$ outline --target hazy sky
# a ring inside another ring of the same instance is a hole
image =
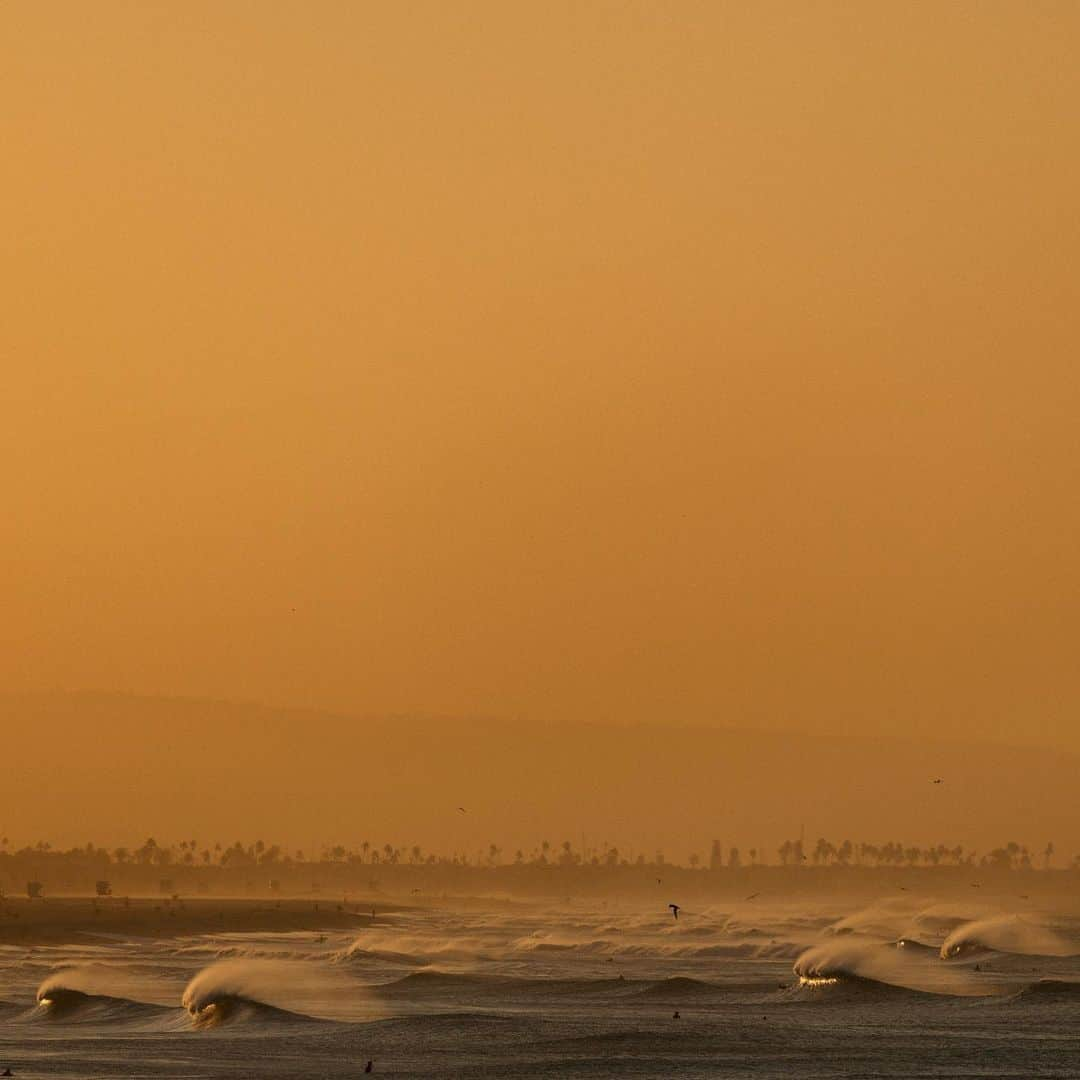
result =
[[[9,691],[86,688],[265,701],[346,711],[705,722],[840,732],[908,732],[1080,744],[1080,469],[1080,123],[1080,5],[1073,3],[124,3],[0,5],[0,195],[4,211],[0,560],[0,686]]]

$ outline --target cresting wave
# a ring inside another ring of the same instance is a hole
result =
[[[1035,956],[1052,956],[1063,957],[1077,954],[1077,948],[1049,928],[1032,922],[1018,915],[999,915],[964,923],[956,928],[947,936],[940,949],[942,959],[955,959],[990,951]]]
[[[313,1018],[279,1009],[240,994],[220,993],[212,997],[184,1002],[195,1028],[205,1029],[239,1021],[290,1022],[306,1022]]]
[[[373,1000],[362,985],[346,978],[346,973],[330,964],[305,961],[227,960],[210,965],[192,978],[183,992],[182,1004],[196,1027],[204,1028],[240,1022],[287,1023],[335,1022],[374,1018],[379,1012],[373,1006]]]
[[[71,1022],[98,1023],[139,1022],[166,1016],[172,1011],[168,1007],[101,994],[94,994],[68,987],[54,977],[47,981],[38,990],[35,1009],[30,1014],[24,1014],[27,1019]]]
[[[182,1003],[197,1028],[209,1028],[240,1021],[262,1020],[267,1022],[284,1021],[304,1022],[312,1018],[272,1003],[270,999],[289,1000],[294,965],[266,961],[228,960],[214,964],[200,972],[189,982],[183,994]]]
[[[793,970],[799,979],[798,988],[817,990],[839,986],[856,986],[879,993],[888,991],[956,996],[979,996],[995,992],[991,988],[974,980],[970,972],[943,965],[931,950],[900,948],[888,943],[873,943],[845,940],[816,946],[805,951],[794,964]]]

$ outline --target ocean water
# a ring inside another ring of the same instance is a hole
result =
[[[1080,921],[1059,915],[902,898],[851,911],[792,903],[704,907],[673,918],[670,911],[599,903],[544,906],[497,904],[454,909],[412,909],[384,915],[350,933],[222,934],[163,940],[89,938],[81,945],[0,948],[0,1064],[19,1077],[253,1077],[326,1078],[372,1076],[480,1078],[523,1077],[1079,1077],[1080,1064]]]

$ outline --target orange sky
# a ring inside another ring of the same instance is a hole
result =
[[[1080,748],[1079,411],[1080,6],[1069,3],[102,3],[0,6],[0,194],[4,209],[0,561],[0,689],[14,692],[85,688],[262,701],[343,711],[732,724],[808,731],[983,736]]]

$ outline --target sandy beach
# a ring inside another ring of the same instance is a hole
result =
[[[205,933],[315,932],[368,926],[390,907],[386,905],[307,899],[270,900],[205,898],[172,900],[160,898],[92,897],[53,897],[32,900],[11,897],[0,900],[0,944],[72,943],[91,935],[156,938]]]

